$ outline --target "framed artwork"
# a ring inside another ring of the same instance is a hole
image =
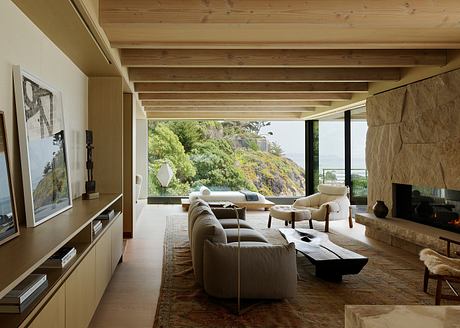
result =
[[[18,130],[22,171],[27,226],[32,227],[42,223],[62,212],[72,207],[72,200],[70,186],[69,169],[61,93],[31,74],[26,72],[19,66],[14,66],[13,70]]]
[[[11,173],[10,169],[6,137],[6,131],[5,126],[4,113],[0,110],[0,245],[19,235],[18,219],[17,219],[15,203],[13,188],[11,180]]]

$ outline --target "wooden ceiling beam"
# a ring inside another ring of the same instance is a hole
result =
[[[396,68],[129,68],[129,77],[131,81],[136,82],[246,82],[353,82],[390,81],[398,81],[400,78],[400,70]]]
[[[188,112],[186,113],[195,112],[239,112],[243,113],[256,112],[260,113],[279,112],[311,112],[315,111],[315,107],[256,107],[245,106],[243,107],[232,107],[228,106],[224,107],[155,107],[145,106],[144,109],[147,112],[151,111],[158,112]]]
[[[204,120],[270,120],[300,120],[303,115],[302,113],[294,112],[228,112],[192,112],[194,113],[186,112],[157,112],[151,111],[146,113],[147,119],[160,120],[195,120],[199,119]]]
[[[368,83],[363,82],[349,83],[337,83],[319,82],[311,83],[307,82],[303,83],[261,83],[254,82],[250,83],[134,83],[135,92],[152,93],[206,93],[281,93],[322,93],[367,93],[368,89]]]
[[[288,24],[301,22],[309,24],[310,28],[323,26],[330,27],[353,28],[392,28],[396,27],[415,28],[460,28],[460,8],[457,0],[427,1],[389,0],[385,1],[365,0],[332,1],[314,0],[309,1],[295,0],[274,1],[270,0],[240,0],[224,1],[174,0],[162,1],[140,0],[135,1],[125,0],[100,0],[100,24],[117,23],[137,23],[177,24],[184,23],[208,25],[213,24],[240,24],[245,25],[269,23]]]
[[[288,49],[193,49],[121,49],[120,53],[122,64],[131,67],[402,67],[425,66],[444,66],[447,61],[446,50],[333,50],[324,49],[320,50]]]
[[[245,106],[252,107],[327,107],[331,105],[331,102],[327,101],[314,101],[316,102],[298,100],[277,102],[277,101],[252,100],[246,101],[224,101],[220,100],[210,101],[196,101],[192,100],[184,101],[167,101],[157,100],[153,101],[142,101],[142,105],[146,107],[216,107],[230,107],[234,106],[239,107]]]
[[[244,101],[253,100],[276,101],[278,102],[299,100],[304,101],[340,101],[351,100],[352,94],[350,93],[138,93],[139,100],[151,100],[174,101],[182,100],[183,101],[214,101],[218,100],[223,101]]]

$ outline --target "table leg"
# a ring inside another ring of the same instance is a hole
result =
[[[271,215],[269,215],[268,224],[268,228],[272,227],[271,226],[271,223],[272,219]]]
[[[295,229],[295,212],[291,212],[291,217],[292,229]]]

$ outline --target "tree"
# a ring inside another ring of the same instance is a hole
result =
[[[178,137],[180,142],[184,148],[185,152],[188,153],[194,148],[197,143],[203,140],[204,135],[203,126],[197,121],[168,121],[168,126]]]
[[[271,142],[269,145],[269,152],[274,155],[279,156],[284,156],[284,152],[280,145],[279,144],[275,142]]]

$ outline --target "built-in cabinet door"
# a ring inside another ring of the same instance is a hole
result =
[[[112,246],[112,274],[115,269],[117,265],[118,264],[123,252],[123,216],[121,213],[115,220],[117,221],[113,223],[113,224],[111,228]]]
[[[86,328],[89,324],[96,307],[95,288],[95,267],[95,248],[93,248],[86,256],[66,281],[66,309],[65,314],[66,318],[66,328]]]
[[[29,327],[32,328],[61,328],[65,327],[65,287],[63,284],[43,308],[38,315],[33,321]]]
[[[111,236],[110,230],[105,231],[104,235],[100,238],[95,247],[96,257],[96,296],[96,304],[98,304],[111,278],[112,270],[111,241],[112,243]]]

